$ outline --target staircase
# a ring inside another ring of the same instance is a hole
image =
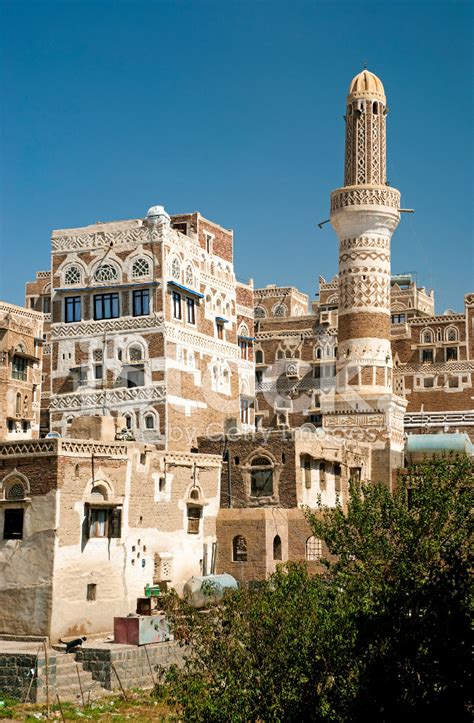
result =
[[[76,661],[73,654],[60,653],[56,652],[56,683],[51,692],[54,696],[58,695],[61,701],[76,702],[82,704],[83,698],[86,705],[91,701],[108,694],[108,691],[101,686],[99,682],[93,679],[92,675],[89,671],[85,671],[81,663]]]

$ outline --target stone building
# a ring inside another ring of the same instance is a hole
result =
[[[188,577],[210,572],[215,550],[221,460],[220,456],[160,451],[153,445],[115,440],[115,432],[121,420],[110,417],[77,418],[70,429],[75,438],[30,440],[0,443],[0,528],[3,532],[0,542],[0,632],[21,635],[46,635],[51,639],[112,630],[114,616],[126,615],[136,610],[136,597],[143,597],[145,584],[166,583],[179,591]]]
[[[398,192],[385,184],[385,126],[386,106],[383,85],[374,75],[365,70],[351,82],[346,111],[346,138],[345,187],[331,193],[331,221],[339,236],[339,273],[329,281],[319,277],[319,291],[308,312],[308,298],[295,288],[271,285],[255,291],[256,428],[294,428],[309,424],[327,429],[341,426],[348,433],[379,430],[382,436],[387,432],[391,438],[390,470],[380,469],[380,476],[387,478],[402,461],[403,434],[424,430],[474,433],[472,378],[474,370],[472,308],[472,294],[465,295],[465,312],[435,315],[434,292],[419,286],[410,274],[390,275],[390,238],[401,212]]]
[[[51,327],[50,364],[45,370],[45,383],[49,397],[44,396],[44,406],[49,408],[49,427],[65,436],[74,417],[83,414],[108,414],[125,416],[128,429],[135,439],[177,449],[190,449],[199,435],[211,433],[213,425],[223,426],[224,420],[241,418],[245,427],[253,426],[254,369],[252,357],[253,319],[253,287],[236,281],[233,265],[233,233],[195,213],[170,217],[160,206],[151,209],[145,219],[97,224],[83,228],[54,231],[52,237],[51,302],[47,303],[47,286],[41,286],[45,272],[39,272],[37,281],[27,285],[27,300],[30,305],[51,308]]]
[[[40,313],[0,301],[0,440],[8,440],[31,439],[39,436],[40,418],[42,337],[43,319]]]
[[[352,80],[347,98],[344,186],[331,192],[330,219],[340,243],[338,274],[328,281],[320,276],[318,298],[313,301],[293,286],[254,288],[234,277],[232,232],[196,213],[169,216],[161,206],[152,207],[145,218],[53,231],[51,272],[41,272],[26,287],[27,309],[4,315],[4,378],[10,385],[12,358],[27,360],[28,379],[14,379],[20,394],[20,409],[8,407],[4,438],[16,440],[29,433],[22,405],[27,382],[33,410],[31,433],[39,434],[40,347],[44,346],[41,432],[56,431],[62,438],[0,444],[0,530],[0,569],[6,581],[0,594],[2,629],[45,631],[53,637],[109,629],[112,616],[131,611],[146,582],[167,581],[179,590],[188,576],[215,570],[230,573],[245,583],[268,576],[280,561],[303,559],[316,571],[325,552],[323,542],[312,537],[301,506],[346,504],[350,478],[393,483],[396,470],[404,464],[405,435],[418,432],[473,432],[474,294],[466,294],[464,313],[435,314],[433,294],[408,274],[391,275],[391,238],[403,212],[399,192],[386,181],[386,99],[382,81],[365,69]],[[30,323],[28,341],[10,340],[21,315]]]
[[[25,283],[25,307],[43,314],[43,331],[41,389],[40,412],[40,436],[45,436],[50,430],[49,415],[49,411],[51,380],[51,275],[50,271],[38,271],[34,281]]]
[[[217,520],[217,572],[229,572],[242,583],[263,579],[276,570],[277,563],[307,559],[311,569],[318,569],[320,558],[326,551],[323,541],[313,537],[303,511],[304,506],[315,510],[319,502],[330,507],[347,500],[349,479],[371,480],[371,445],[356,439],[347,440],[341,435],[321,435],[308,429],[270,431],[231,436],[225,435],[199,440],[199,452],[217,455],[224,459],[221,480],[221,507]]]

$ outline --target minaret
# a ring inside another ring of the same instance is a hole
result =
[[[401,454],[403,447],[403,414],[406,402],[392,394],[392,359],[390,339],[390,241],[400,219],[400,192],[386,184],[386,123],[387,109],[384,88],[380,79],[365,69],[351,81],[346,107],[346,137],[344,186],[332,192],[330,219],[339,239],[339,296],[336,395],[328,405],[324,425],[329,428],[360,427],[378,431],[378,447],[388,438],[390,450],[395,445]],[[390,479],[389,469],[384,472],[377,461],[374,468],[379,478]]]

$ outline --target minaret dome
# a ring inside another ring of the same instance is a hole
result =
[[[381,80],[377,76],[366,69],[364,69],[353,78],[350,85],[348,95],[348,102],[355,99],[372,99],[374,98],[380,100],[385,104],[386,101],[384,87]]]

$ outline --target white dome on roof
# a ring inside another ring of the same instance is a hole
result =
[[[168,220],[170,218],[169,214],[165,211],[164,206],[160,205],[156,205],[149,208],[147,212],[146,217],[149,219],[164,217]]]

